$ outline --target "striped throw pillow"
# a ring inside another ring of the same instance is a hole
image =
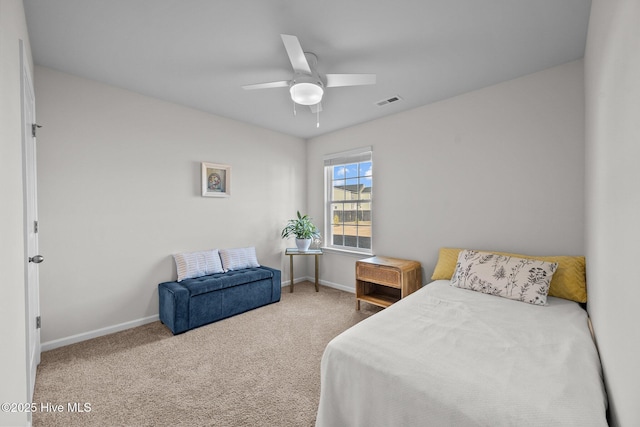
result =
[[[173,256],[175,261],[178,277],[177,282],[190,278],[199,277],[216,273],[220,273],[224,272],[221,262],[218,249],[214,249],[212,250],[174,254]]]
[[[220,257],[222,261],[222,265],[225,272],[233,270],[255,267],[259,267],[260,265],[257,260],[255,247],[245,247],[247,248],[242,248],[220,249]]]

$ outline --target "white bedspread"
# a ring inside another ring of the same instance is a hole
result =
[[[325,349],[321,365],[321,395],[316,424],[320,427],[499,426],[606,426],[606,400],[598,355],[588,328],[586,312],[575,303],[549,296],[547,306],[537,306],[449,286],[449,281],[436,281],[379,313],[359,323],[332,340]]]

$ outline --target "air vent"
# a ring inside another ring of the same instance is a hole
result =
[[[397,102],[402,100],[403,98],[398,95],[396,95],[389,98],[381,100],[375,103],[377,106],[381,107],[387,105],[391,103]]]

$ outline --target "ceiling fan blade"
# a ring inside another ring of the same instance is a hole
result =
[[[300,73],[311,74],[311,70],[298,39],[296,36],[281,34],[281,36],[294,71]]]
[[[314,105],[310,105],[309,107],[312,113],[317,113],[323,111],[322,104],[320,103],[318,103]]]
[[[277,82],[272,82],[255,84],[245,85],[241,87],[246,90],[261,89],[276,88],[283,87],[287,87],[290,85],[290,81],[275,81]]]
[[[327,82],[326,87],[354,86],[361,85],[371,85],[376,83],[376,74],[327,74],[326,77]]]

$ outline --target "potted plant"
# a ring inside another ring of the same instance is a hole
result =
[[[319,231],[307,214],[303,215],[297,210],[297,218],[289,220],[286,226],[282,231],[281,235],[283,239],[295,236],[297,248],[301,251],[307,251],[313,238],[320,237]]]

